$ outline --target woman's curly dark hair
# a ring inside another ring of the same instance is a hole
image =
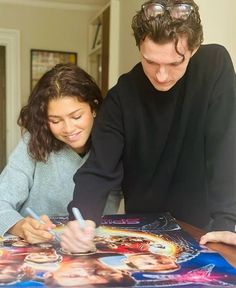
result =
[[[103,99],[99,88],[91,76],[82,69],[73,64],[58,64],[53,68],[44,74],[40,80],[38,81],[29,97],[28,102],[21,110],[17,123],[21,127],[22,133],[28,132],[30,133],[30,137],[28,145],[28,151],[33,160],[45,162],[52,151],[58,151],[62,149],[65,144],[54,137],[49,128],[47,111],[48,109],[48,104],[50,100],[68,96],[77,98],[79,101],[88,103],[90,106],[92,111],[98,112]]]
[[[158,2],[164,6],[170,6],[178,4],[190,4],[194,9],[186,20],[178,19],[173,20],[167,10],[164,13],[164,14],[148,20],[145,15],[142,9],[133,17],[132,22],[132,27],[137,46],[140,47],[141,42],[147,37],[156,43],[163,44],[174,41],[177,53],[181,55],[177,49],[178,39],[183,36],[187,37],[187,41],[189,50],[192,51],[199,47],[203,40],[203,31],[200,17],[199,12],[199,8],[193,0],[162,0],[156,1],[152,0],[145,3],[145,4]]]

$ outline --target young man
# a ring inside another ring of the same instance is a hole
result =
[[[108,192],[121,183],[124,196],[126,213],[143,213],[169,211],[178,219],[204,229],[213,230],[234,230],[236,221],[235,144],[235,99],[236,93],[235,74],[232,62],[226,49],[219,45],[202,45],[203,35],[198,7],[193,0],[161,0],[146,2],[133,18],[132,26],[137,45],[140,51],[141,61],[128,73],[121,76],[115,86],[109,91],[95,124],[92,137],[93,145],[89,160],[74,176],[75,184],[74,198],[68,207],[70,214],[73,206],[79,207],[84,217],[98,223],[104,207]],[[76,222],[71,222],[63,237],[62,246],[70,250],[85,250],[91,242],[94,227],[90,221],[88,227],[82,232]]]

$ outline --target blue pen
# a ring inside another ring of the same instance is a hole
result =
[[[36,220],[38,220],[41,224],[45,224],[45,222],[41,219],[39,215],[34,212],[30,207],[27,207],[26,210],[28,212],[30,216]],[[56,233],[52,230],[47,231],[56,238],[55,239],[59,242],[61,241],[60,238],[57,233]]]
[[[79,224],[81,229],[84,229],[85,227],[85,221],[82,216],[78,208],[74,207],[73,206],[72,211],[73,213],[76,220],[77,220]]]

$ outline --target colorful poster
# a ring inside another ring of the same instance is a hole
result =
[[[200,247],[196,241],[183,231],[169,213],[150,215],[111,215],[103,217],[101,226],[96,230],[95,243],[96,248],[92,251],[71,254],[61,249],[59,243],[46,243],[31,245],[15,237],[8,236],[0,241],[0,286],[15,287],[84,287],[88,288],[95,287],[236,287],[236,269],[217,253],[210,250],[205,247]],[[54,232],[60,234],[67,219],[58,217],[52,220],[58,225]]]

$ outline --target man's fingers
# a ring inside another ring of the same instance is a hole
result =
[[[61,236],[61,245],[64,250],[75,253],[78,252],[85,252],[96,249],[93,240],[95,233],[95,223],[92,221],[86,220],[85,223],[85,228],[83,229],[82,230],[77,221],[73,221],[69,222],[65,228],[63,233]]]
[[[200,242],[200,244],[204,245],[205,244],[208,242],[221,242],[226,244],[235,245],[236,245],[236,233],[228,231],[217,231],[213,232],[210,232],[201,237]]]

